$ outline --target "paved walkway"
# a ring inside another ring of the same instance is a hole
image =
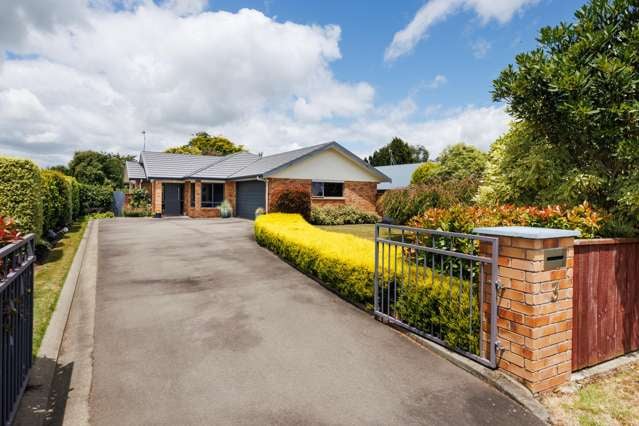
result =
[[[99,229],[97,291],[96,296],[93,377],[89,407],[92,425],[301,424],[518,424],[540,424],[534,417],[504,395],[345,302],[260,247],[252,239],[252,223],[240,220],[102,220]]]

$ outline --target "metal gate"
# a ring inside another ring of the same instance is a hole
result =
[[[496,368],[497,333],[496,329],[497,315],[498,238],[384,224],[377,224],[375,230],[375,253],[374,308],[375,316],[383,321],[396,325],[453,350],[491,368]]]

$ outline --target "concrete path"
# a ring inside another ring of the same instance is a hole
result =
[[[501,393],[343,301],[256,244],[252,238],[252,223],[242,220],[129,219],[100,221],[99,229],[97,291],[96,295],[93,376],[89,405],[92,425],[302,424],[518,424],[539,424],[537,419]]]

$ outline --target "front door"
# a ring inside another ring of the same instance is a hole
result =
[[[163,214],[166,216],[175,216],[182,215],[183,209],[182,192],[183,194],[183,185],[176,183],[163,183]]]

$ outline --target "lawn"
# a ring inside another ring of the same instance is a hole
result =
[[[639,425],[639,363],[635,363],[612,372],[580,383],[575,391],[562,392],[558,391],[543,398],[543,402],[550,412],[553,424],[564,425]]]
[[[374,241],[375,225],[373,224],[357,224],[353,225],[317,225],[317,227],[325,230],[333,232],[349,234],[362,238]],[[382,229],[382,235],[386,235],[386,231]]]
[[[73,225],[70,230],[58,244],[45,255],[43,259],[38,259],[35,270],[34,318],[33,345],[33,355],[37,354],[48,324],[57,302],[60,293],[78,247],[86,229],[88,221],[83,220]]]

